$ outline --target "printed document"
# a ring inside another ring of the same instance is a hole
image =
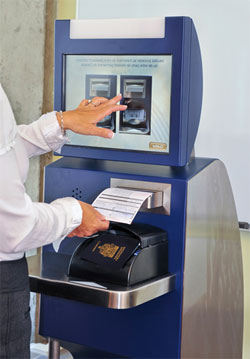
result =
[[[152,192],[136,191],[127,189],[115,188],[109,188],[101,192],[99,196],[96,198],[92,204],[95,209],[99,212],[104,215],[107,220],[122,223],[131,224],[134,218],[139,210],[146,199],[152,195]]]

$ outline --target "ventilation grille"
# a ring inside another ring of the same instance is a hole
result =
[[[78,199],[78,200],[82,200],[82,190],[78,187],[76,187],[76,188],[72,190],[72,197]]]

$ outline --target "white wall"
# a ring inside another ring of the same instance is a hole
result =
[[[1,35],[0,46],[0,80],[11,104],[16,120],[18,124],[27,124],[38,119],[41,114],[43,99],[44,52],[44,43],[45,35],[44,31],[45,11],[45,0],[36,0],[32,1],[20,0],[0,0],[0,31]],[[28,193],[34,202],[39,200],[39,191],[40,159],[37,157],[30,160],[30,166],[29,175],[25,185]]]
[[[250,0],[244,0],[153,0],[94,0],[77,0],[77,19],[102,18],[172,16],[190,16],[194,21],[198,34],[202,51],[204,78],[204,92],[201,122],[195,146],[196,156],[220,158],[225,164],[228,170],[235,197],[239,220],[250,222],[250,78]]]

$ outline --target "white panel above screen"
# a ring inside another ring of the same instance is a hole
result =
[[[83,20],[71,20],[70,25],[70,39],[94,39],[117,38],[165,38],[165,17],[160,18],[149,18],[105,19],[101,19],[97,20],[93,19]]]
[[[202,52],[204,84],[203,102],[200,126],[195,146],[196,156],[219,158],[226,164],[234,193],[239,220],[250,222],[250,90],[250,0],[212,0],[208,1],[194,0],[126,0],[126,2],[117,0],[78,0],[77,5],[77,19],[143,18],[173,16],[189,16],[193,19],[198,35]]]

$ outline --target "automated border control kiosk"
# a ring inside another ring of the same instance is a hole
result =
[[[71,196],[91,204],[103,190],[112,188],[151,192],[150,198],[146,200],[130,225],[113,224],[110,231],[97,238],[66,238],[56,253],[52,245],[43,248],[42,276],[50,279],[47,286],[52,288],[52,273],[64,273],[62,280],[56,281],[55,292],[45,288],[41,297],[40,335],[91,347],[130,358],[241,358],[243,331],[243,292],[241,247],[235,205],[226,169],[220,160],[194,157],[192,153],[200,119],[202,96],[202,66],[199,44],[193,21],[187,17],[166,17],[168,18],[56,21],[55,50],[55,110],[69,110],[77,107],[82,99],[101,95],[110,98],[120,92],[123,96],[122,101],[128,105],[127,110],[104,119],[99,125],[113,130],[115,134],[113,140],[68,133],[70,142],[62,148],[62,158],[45,168],[45,201],[50,202],[60,197]],[[116,254],[116,246],[126,247],[126,242],[135,245],[119,267],[109,265],[110,258],[117,262],[121,255]],[[99,239],[95,246],[104,260],[92,261],[93,252],[88,246]],[[95,282],[94,286],[82,284],[83,280]],[[162,251],[155,250],[160,243]]]

